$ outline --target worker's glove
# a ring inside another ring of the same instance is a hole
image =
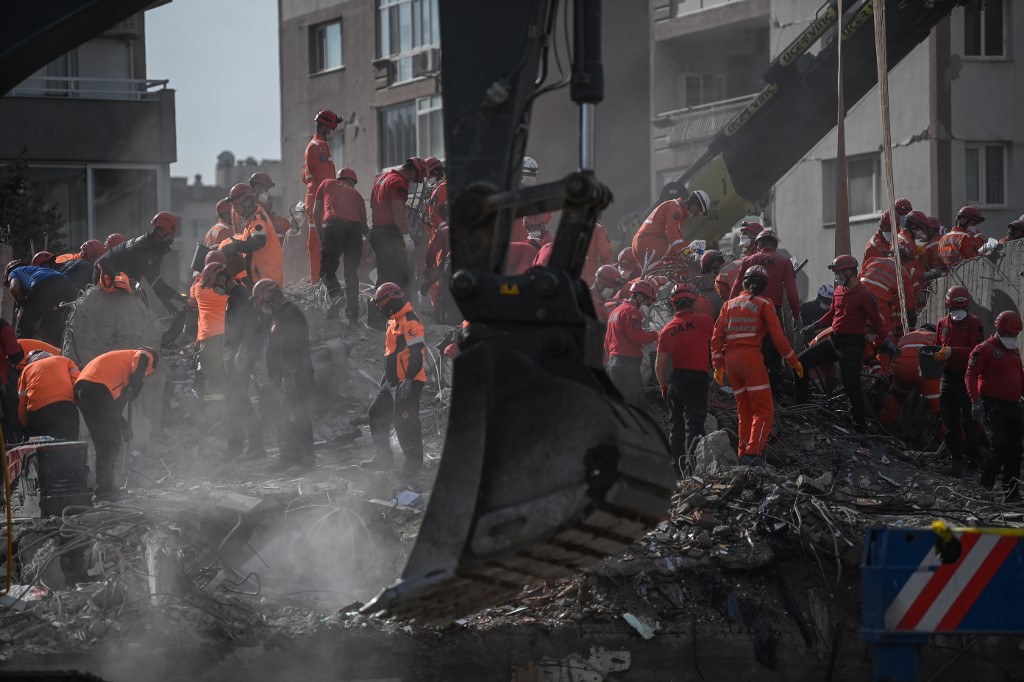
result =
[[[405,246],[406,251],[411,252],[414,250],[415,246],[412,237],[408,234],[403,235],[403,239]]]
[[[980,424],[984,423],[985,416],[983,404],[980,402],[973,402],[971,409],[972,419]]]
[[[716,383],[720,386],[724,386],[724,367],[716,367],[714,370],[714,379]]]
[[[883,351],[893,357],[899,356],[901,352],[897,345],[890,339],[887,338],[883,344]]]
[[[796,361],[796,364],[792,367],[798,379],[803,379],[805,372],[802,364],[800,361]]]
[[[947,360],[951,354],[951,347],[942,347],[941,349],[933,353],[932,354],[932,358],[937,361],[942,362]]]
[[[806,338],[807,337],[813,337],[820,328],[817,322],[816,322],[801,328],[801,335]]]
[[[938,279],[943,275],[939,269],[930,269],[924,273],[923,278],[923,282],[929,282]]]
[[[131,426],[126,419],[122,416],[121,423],[121,433],[123,440],[128,441],[133,440],[133,431]]]

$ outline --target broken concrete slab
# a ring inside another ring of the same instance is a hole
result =
[[[694,454],[694,470],[696,474],[709,476],[723,474],[727,467],[732,467],[738,464],[737,455],[730,442],[728,434],[723,429],[708,434],[698,440]]]

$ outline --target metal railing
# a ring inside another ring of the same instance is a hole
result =
[[[34,97],[55,97],[89,99],[140,100],[157,99],[159,91],[164,90],[170,81],[166,80],[89,77],[34,76],[24,81],[14,88],[9,94],[13,96]]]
[[[656,116],[654,122],[655,128],[668,128],[666,136],[668,146],[677,146],[711,138],[756,97],[757,93],[663,113]]]

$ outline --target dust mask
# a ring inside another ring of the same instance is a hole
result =
[[[521,186],[525,187],[532,186],[536,185],[537,180],[536,176],[523,175],[521,178]]]
[[[999,336],[999,340],[1007,349],[1012,350],[1017,349],[1018,345],[1018,338],[1015,336],[1011,337],[1007,337]]]
[[[262,203],[266,203],[269,199],[269,193],[267,192],[262,192],[257,195],[257,197],[259,202]]]
[[[259,306],[261,312],[266,315],[273,315],[273,310],[271,306],[267,304],[263,304]]]
[[[950,318],[954,321],[958,322],[964,320],[967,315],[967,311],[962,309],[950,311]]]
[[[739,242],[740,247],[745,248],[751,243],[750,237],[744,235],[740,237]]]
[[[542,231],[538,230],[534,230],[536,231],[530,231],[528,234],[528,238],[531,239],[541,239],[542,233]]]

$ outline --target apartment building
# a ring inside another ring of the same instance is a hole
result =
[[[5,123],[0,139],[0,165],[22,156],[32,166],[32,183],[48,201],[58,204],[65,220],[67,240],[73,247],[90,238],[104,239],[112,231],[130,236],[142,233],[157,210],[170,206],[170,164],[176,159],[175,94],[166,81],[148,78],[145,56],[145,14],[139,13],[55,60],[0,99],[0,119]]]
[[[909,198],[915,206],[948,226],[961,205],[977,205],[988,218],[982,227],[992,236],[1002,236],[1009,221],[1024,212],[1024,120],[1014,113],[1014,99],[1024,85],[1024,70],[1015,65],[1013,36],[1024,34],[1024,12],[1008,0],[993,0],[959,7],[889,74],[895,193]],[[652,40],[652,177],[655,189],[684,170],[704,151],[708,139],[761,89],[760,75],[769,62],[813,20],[823,3],[817,0],[651,0]],[[834,255],[836,136],[833,130],[777,183],[766,208],[766,220],[773,224],[795,256],[809,258],[808,278],[800,283],[805,297],[829,276],[824,266]],[[858,258],[888,201],[882,167],[879,94],[877,86],[851,108],[845,124],[852,249]]]

